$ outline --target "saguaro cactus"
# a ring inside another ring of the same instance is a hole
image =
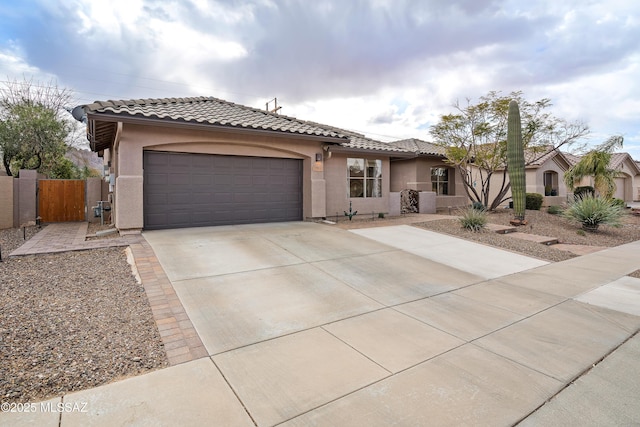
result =
[[[512,100],[509,104],[508,117],[507,140],[507,163],[512,195],[515,219],[521,223],[525,217],[526,193],[524,151],[522,139],[520,114],[517,102]]]

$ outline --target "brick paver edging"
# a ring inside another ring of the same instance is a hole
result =
[[[150,304],[167,356],[170,365],[175,365],[209,356],[196,331],[150,245],[143,237],[136,242],[132,242],[130,246],[136,265],[139,274]]]

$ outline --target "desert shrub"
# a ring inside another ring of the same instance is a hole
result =
[[[541,194],[535,193],[526,193],[525,209],[530,210],[540,210],[543,202],[543,197]]]
[[[459,220],[463,228],[476,232],[484,228],[488,220],[486,210],[482,209],[476,209],[471,207],[461,211]]]
[[[554,206],[550,206],[547,208],[547,212],[550,214],[557,215],[562,213],[563,211],[562,207],[561,206],[553,205]]]
[[[574,196],[575,200],[579,200],[585,196],[589,196],[594,197],[595,195],[595,191],[593,187],[591,186],[579,186],[574,189]]]
[[[610,200],[613,205],[617,205],[624,209],[625,207],[626,209],[626,202],[623,200],[618,198],[614,198]]]
[[[583,230],[590,231],[596,231],[601,224],[617,227],[621,227],[621,219],[624,212],[623,207],[612,203],[610,199],[589,196],[585,196],[570,204],[568,208],[563,212],[563,216],[571,221],[582,225]]]
[[[485,210],[485,206],[480,202],[478,201],[474,201],[472,204],[472,208],[478,210]]]

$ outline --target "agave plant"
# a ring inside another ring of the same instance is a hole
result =
[[[486,210],[482,208],[477,208],[472,206],[465,209],[459,211],[459,220],[463,228],[476,232],[480,231],[486,226],[488,219]]]
[[[571,204],[562,214],[566,218],[573,222],[582,224],[582,230],[596,232],[601,224],[608,225],[614,227],[618,227],[622,226],[621,219],[624,213],[624,208],[610,199],[590,196],[584,196]]]

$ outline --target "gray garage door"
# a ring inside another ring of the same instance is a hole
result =
[[[144,229],[157,229],[270,222],[302,220],[302,160],[291,159],[195,154],[144,151]]]

